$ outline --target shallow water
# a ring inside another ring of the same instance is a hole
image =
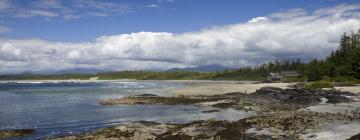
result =
[[[213,109],[212,107],[180,105],[173,106],[163,105],[129,105],[107,106],[102,106],[98,104],[98,100],[124,97],[124,96],[148,93],[153,90],[159,95],[167,95],[166,90],[159,90],[157,89],[177,88],[185,86],[185,83],[158,82],[138,82],[109,81],[105,82],[54,82],[50,83],[34,82],[0,82],[0,130],[11,129],[26,129],[24,128],[36,129],[36,131],[32,136],[13,138],[11,139],[41,139],[52,136],[58,136],[82,133],[111,125],[132,121],[144,120],[171,123],[183,123],[195,120],[220,119],[221,120],[236,120],[253,115],[250,113],[228,109],[219,112],[209,113],[202,113],[202,111]]]
[[[308,133],[304,135],[303,136],[304,139],[311,140],[343,140],[348,139],[353,136],[360,133],[360,123],[358,122],[352,122],[350,123],[336,123],[332,124],[328,127],[321,130],[316,130],[318,131]]]

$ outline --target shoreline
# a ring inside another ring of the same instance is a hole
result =
[[[108,82],[161,82],[178,83],[182,83],[188,85],[188,86],[181,88],[165,90],[164,91],[177,96],[188,95],[211,95],[224,94],[234,92],[242,92],[247,94],[252,93],[259,89],[263,87],[275,87],[285,89],[292,85],[296,84],[298,82],[276,83],[261,83],[261,81],[250,81],[246,80],[242,81],[224,80],[148,80],[126,79],[102,80],[90,80],[70,79],[65,80],[0,80],[0,83],[9,83],[13,82],[20,83],[50,83],[73,82],[84,83],[93,82],[97,83]],[[334,87],[334,89],[349,92],[356,93],[360,93],[360,84],[357,84],[353,86],[344,86]]]
[[[112,139],[114,138],[135,140],[156,139],[170,139],[174,138],[187,139],[238,139],[240,138],[253,139],[329,139],[333,138],[340,139],[345,139],[356,136],[360,131],[360,127],[355,127],[358,125],[347,125],[360,122],[360,112],[355,112],[350,109],[346,109],[350,112],[323,112],[315,110],[309,110],[309,107],[326,104],[330,105],[358,103],[359,95],[351,93],[328,90],[283,89],[272,87],[266,87],[249,94],[244,94],[239,92],[220,95],[193,95],[173,97],[166,97],[146,94],[116,99],[105,100],[99,103],[103,105],[134,105],[138,104],[145,105],[202,105],[215,107],[224,109],[231,108],[238,110],[244,110],[252,112],[256,112],[257,115],[235,121],[207,120],[201,120],[183,124],[170,124],[154,122],[139,121],[126,123],[105,128],[92,132],[75,136],[69,136],[54,138],[59,140],[80,139]],[[207,114],[212,112],[203,112]]]
[[[123,98],[100,101],[99,104],[104,105],[177,105],[209,106],[221,109],[232,109],[249,112],[256,112],[257,115],[235,121],[223,120],[201,120],[183,124],[169,124],[154,122],[129,122],[125,124],[116,125],[91,132],[74,136],[66,136],[54,139],[103,139],[110,138],[139,139],[156,138],[165,139],[173,136],[191,138],[224,138],[233,135],[245,137],[251,139],[273,138],[296,139],[300,138],[311,139],[322,138],[327,139],[332,137],[343,138],[349,138],[356,135],[355,132],[360,131],[360,127],[355,127],[349,123],[360,123],[360,94],[344,92],[336,90],[328,90],[322,89],[312,90],[292,88],[290,86],[297,83],[258,83],[255,81],[222,81],[200,80],[134,80],[125,79],[121,80],[24,80],[15,82],[32,82],[36,83],[43,82],[177,82],[185,84],[189,86],[171,89],[162,89],[152,91],[154,92],[163,92],[173,96],[162,96],[150,94],[146,94],[148,90],[144,90],[144,94],[131,96],[127,96]],[[356,91],[360,91],[360,86],[352,87],[334,87]],[[350,132],[340,131],[342,127],[347,130],[355,130]],[[202,113],[210,113],[215,112],[218,110],[210,110]],[[347,110],[340,113],[341,109]],[[324,111],[324,107],[330,110]],[[158,133],[158,129],[161,129],[161,133]],[[156,132],[156,135],[151,134]]]
[[[104,80],[90,80],[72,79],[68,79],[66,80],[0,80],[0,83],[11,82],[50,82],[55,82],[53,83],[60,82],[119,82],[117,81],[126,82],[166,82],[183,83],[256,83],[261,81],[250,81],[246,80],[242,81],[228,80],[146,80],[128,79],[122,79]]]

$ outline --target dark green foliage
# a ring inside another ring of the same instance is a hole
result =
[[[324,65],[324,62],[323,61],[319,61],[315,59],[316,60],[314,60],[310,62],[306,65],[305,74],[306,77],[308,77],[308,80],[312,81],[321,80],[325,74],[325,70],[323,69]]]
[[[222,72],[218,72],[211,77],[210,78],[210,79],[223,80],[264,80],[266,76],[269,72],[293,71],[298,71],[302,73],[305,64],[300,61],[300,59],[296,59],[298,60],[282,60],[280,61],[278,60],[260,65],[255,67],[245,67],[234,70],[229,70]]]
[[[345,82],[358,83],[360,78],[360,30],[356,33],[352,32],[351,35],[343,34],[340,40],[338,50],[334,51],[324,60],[313,60],[306,64],[304,68],[304,76],[310,81],[316,81],[321,80],[325,77],[331,77],[327,80],[339,82]]]
[[[95,75],[100,77],[100,79],[130,79],[149,80],[167,80],[171,79],[176,80],[184,80],[201,79],[202,77],[206,77],[211,74],[209,73],[196,72],[186,71],[182,71],[164,72],[144,71],[123,71],[119,72],[112,72],[102,73]]]
[[[350,58],[349,62],[351,67],[350,66],[353,76],[359,79],[360,79],[360,48],[359,46],[354,49],[352,51],[349,56]]]
[[[333,70],[334,76],[350,76],[352,77],[360,74],[359,68],[360,58],[359,60],[360,54],[359,50],[360,48],[360,29],[358,33],[353,33],[353,32],[349,35],[344,34],[341,39],[340,41],[339,48],[326,60],[328,64],[333,66]]]

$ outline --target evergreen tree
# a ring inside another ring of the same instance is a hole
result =
[[[307,64],[305,72],[305,76],[311,81],[320,80],[323,78],[324,74],[324,72],[322,68],[323,66],[322,67],[322,62],[317,60],[318,59],[315,59],[313,60]]]

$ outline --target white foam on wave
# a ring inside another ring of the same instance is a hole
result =
[[[18,84],[38,84],[45,83],[47,82],[37,81],[1,81],[0,83],[3,84],[17,83]]]
[[[112,81],[107,83],[121,84],[135,84],[139,82],[135,82],[123,81]]]
[[[16,83],[23,84],[28,84],[26,83],[31,84],[40,84],[45,83],[47,82],[33,81],[29,81],[25,82],[21,81],[22,82],[18,82]],[[48,82],[51,83],[53,82]]]

